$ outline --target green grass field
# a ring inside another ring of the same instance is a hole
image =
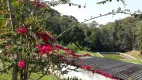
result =
[[[12,74],[10,73],[6,74],[1,74],[0,76],[0,80],[11,80],[12,76]],[[55,76],[51,74],[49,75],[47,75],[41,78],[40,80],[57,80],[59,79]],[[36,80],[43,74],[32,73],[29,79],[30,80]],[[19,80],[19,79],[18,78],[18,80]]]
[[[5,73],[1,74],[0,72],[0,80],[11,80],[12,76],[12,70],[9,70],[8,73]],[[59,80],[57,77],[52,74],[48,74],[50,75],[46,75],[39,80]],[[36,80],[43,74],[37,73],[32,73],[29,79],[30,80]],[[0,61],[0,70],[2,70],[2,63]],[[8,64],[8,63],[7,62],[7,64]],[[19,80],[19,79],[18,78],[18,80]]]
[[[124,59],[124,58],[117,54],[102,54],[104,57],[105,58],[116,60],[119,60]]]

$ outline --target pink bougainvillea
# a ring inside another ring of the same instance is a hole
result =
[[[26,64],[24,60],[20,60],[18,63],[18,67],[23,68],[27,65]]]
[[[23,27],[18,28],[16,31],[17,33],[21,35],[25,35],[27,31],[25,27],[21,26]]]
[[[48,34],[44,32],[40,32],[36,35],[41,39],[46,43],[47,43],[52,39],[49,34]]]
[[[84,61],[80,59],[79,62],[82,63]]]
[[[90,70],[91,68],[91,66],[87,65],[86,64],[85,69]]]
[[[67,51],[71,50],[68,48],[66,48],[60,45],[56,44],[55,47],[56,48],[61,49]]]
[[[50,52],[51,50],[52,52],[52,46],[48,45],[42,45],[38,44],[37,47],[39,51],[39,55],[44,54],[49,54]]]
[[[79,64],[80,68],[84,68],[84,66],[80,64],[80,66]]]

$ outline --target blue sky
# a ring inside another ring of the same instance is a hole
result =
[[[86,8],[83,8],[79,9],[79,8],[75,6],[71,6],[71,7],[67,5],[59,5],[53,8],[55,9],[61,13],[65,15],[71,15],[77,18],[79,22],[85,21],[84,20],[84,19],[88,19],[92,16],[98,16],[98,15],[107,13],[113,10],[113,9],[117,10],[118,7],[122,7],[120,8],[124,9],[124,5],[120,2],[119,3],[114,0],[110,3],[109,2],[103,5],[103,4],[100,5],[96,4],[96,2],[101,1],[103,0],[72,0],[70,1],[76,4],[78,4],[85,5],[86,3]],[[123,14],[118,14],[113,16],[111,15],[95,19],[95,21],[96,21],[100,24],[106,24],[108,22],[112,22],[118,19],[121,19],[128,16],[129,15]],[[132,12],[138,10],[138,9],[142,10],[141,9],[142,0],[125,0],[125,1],[127,5],[125,8],[128,9],[130,9]]]

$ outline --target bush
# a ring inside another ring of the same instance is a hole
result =
[[[84,48],[77,43],[70,43],[66,46],[75,52],[77,52],[83,49]]]

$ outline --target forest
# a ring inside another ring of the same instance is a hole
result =
[[[133,17],[128,17],[123,19],[117,20],[113,21],[115,22],[110,22],[104,25],[100,24],[98,24],[95,20],[91,22],[87,23],[80,23],[76,18],[72,16],[62,15],[58,12],[56,10],[52,10],[51,13],[44,18],[45,24],[44,24],[47,30],[49,30],[55,36],[59,35],[62,32],[73,26],[75,26],[74,28],[68,31],[64,34],[58,38],[59,43],[66,46],[69,44],[75,44],[80,50],[83,49],[93,51],[99,51],[120,52],[124,52],[129,51],[134,49],[137,50],[141,50],[142,48],[142,41],[141,43],[142,37],[142,31],[141,33],[142,27],[142,22],[139,18]]]

